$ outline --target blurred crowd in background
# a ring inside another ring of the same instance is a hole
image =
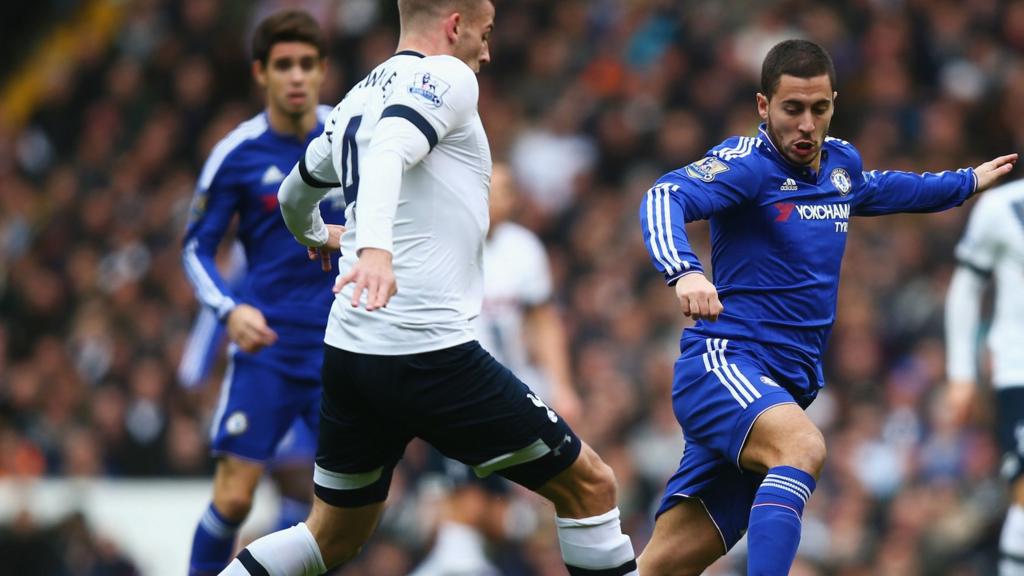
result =
[[[695,160],[730,134],[754,135],[761,58],[777,40],[798,36],[818,41],[830,51],[837,67],[839,96],[831,134],[856,144],[867,167],[931,171],[975,165],[998,154],[1024,150],[1024,2],[929,0],[780,1],[728,0],[499,0],[491,63],[480,76],[480,109],[495,159],[510,162],[524,196],[517,219],[540,234],[551,254],[558,302],[567,323],[584,415],[574,428],[616,469],[626,530],[641,548],[652,529],[652,509],[681,454],[682,442],[670,403],[672,367],[685,318],[644,251],[636,216],[641,196],[659,175]],[[0,477],[203,477],[213,470],[205,446],[221,371],[200,391],[178,387],[175,370],[197,306],[180,264],[180,242],[197,173],[215,141],[263,106],[250,75],[248,40],[257,19],[283,7],[306,7],[330,35],[329,70],[321,101],[332,105],[397,43],[397,15],[393,0],[128,0],[116,3],[118,20],[113,34],[86,36],[59,66],[51,66],[29,116],[0,124],[0,429]],[[965,208],[937,214],[851,221],[836,324],[825,365],[828,386],[810,410],[831,447],[828,463],[806,516],[797,575],[991,574],[1004,497],[991,418],[984,405],[970,428],[956,428],[941,408],[944,377],[943,300],[953,261],[952,251],[969,211]],[[423,446],[412,446],[395,477],[390,511],[372,545],[343,574],[404,575],[429,546],[429,494]],[[563,570],[548,512],[538,503],[511,509],[512,538],[496,546],[497,563],[509,574],[561,574]],[[81,11],[75,2],[49,2],[55,22],[73,22]],[[741,574],[742,550],[713,567],[713,574]],[[705,222],[689,227],[706,265],[710,265]],[[0,547],[18,529],[0,527]]]

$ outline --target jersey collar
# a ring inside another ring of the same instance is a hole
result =
[[[778,149],[767,132],[766,123],[760,123],[758,130],[758,138],[766,143],[768,152],[775,161],[798,173],[803,176],[813,176],[813,172],[809,167],[796,165],[789,161]],[[825,165],[828,159],[828,152],[823,144],[821,151],[821,160],[819,168],[819,173],[824,170]]]
[[[395,55],[396,56],[406,55],[413,56],[424,59],[425,55],[417,51],[413,50],[401,50],[403,51],[396,52]]]

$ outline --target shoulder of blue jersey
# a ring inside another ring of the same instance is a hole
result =
[[[243,122],[215,145],[202,169],[196,190],[201,192],[208,189],[216,175],[230,155],[241,147],[247,142],[259,137],[267,131],[268,125],[265,115],[261,113]]]
[[[758,138],[750,137],[733,137],[726,140],[721,144],[711,149],[705,157],[684,167],[683,171],[687,176],[707,182],[713,182],[719,174],[729,171],[731,166],[748,158],[755,158],[751,153],[763,144]]]

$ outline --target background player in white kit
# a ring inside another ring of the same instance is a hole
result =
[[[509,165],[499,162],[493,165],[489,198],[490,225],[484,249],[484,293],[481,313],[473,322],[480,345],[525,382],[562,417],[574,425],[580,414],[580,400],[573,386],[566,334],[559,311],[554,302],[549,259],[542,243],[535,233],[512,220],[519,195]],[[485,548],[487,535],[502,539],[501,520],[509,493],[499,482],[477,482],[456,463],[449,461],[451,485],[442,505],[434,546],[411,576],[446,576],[460,574],[484,575],[498,573],[487,559]]]
[[[958,264],[949,289],[946,304],[946,332],[949,387],[947,401],[954,418],[961,423],[966,421],[977,392],[978,343],[982,294],[990,280],[994,282],[995,298],[991,329],[986,340],[992,356],[992,380],[996,395],[998,438],[1004,454],[1002,473],[1011,483],[1011,502],[1000,538],[1000,576],[1024,575],[1024,298],[1020,295],[1024,280],[1024,179],[991,190],[981,197],[974,208],[964,235],[956,249]]]
[[[493,165],[489,198],[490,226],[484,248],[484,293],[481,313],[473,322],[480,345],[528,384],[563,417],[574,425],[580,414],[580,400],[572,383],[571,367],[565,331],[559,310],[553,301],[553,290],[549,258],[541,241],[534,232],[512,220],[519,195],[510,167],[501,161]]]
[[[359,82],[332,112],[323,135],[311,143],[301,161],[283,183],[279,195],[286,223],[303,245],[333,250],[317,207],[327,188],[339,184],[345,189],[348,229],[341,239],[340,276],[326,334],[320,436],[314,476],[316,499],[308,521],[252,542],[223,573],[228,574],[318,574],[353,557],[373,531],[382,512],[394,468],[411,438],[421,437],[447,455],[472,466],[480,476],[497,473],[540,493],[555,504],[561,552],[570,572],[614,576],[637,573],[631,541],[621,532],[613,472],[592,449],[582,443],[555,412],[476,343],[471,321],[481,309],[483,240],[488,226],[487,197],[491,168],[489,145],[477,111],[478,87],[474,73],[489,60],[488,39],[495,9],[490,0],[398,0],[402,29],[397,53]]]

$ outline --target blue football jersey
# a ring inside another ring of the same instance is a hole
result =
[[[183,260],[186,273],[201,303],[215,311],[221,320],[238,303],[247,303],[262,311],[270,327],[278,333],[278,342],[260,353],[286,371],[319,379],[320,353],[327,319],[334,296],[331,290],[335,274],[322,271],[319,261],[310,261],[303,246],[296,241],[285,225],[278,206],[277,194],[280,183],[300,159],[308,142],[320,134],[330,108],[322,105],[318,110],[318,125],[303,140],[274,133],[264,112],[241,124],[215,146],[201,173],[194,197],[191,216],[184,241]],[[237,219],[237,237],[244,248],[248,269],[239,286],[229,286],[214,265],[217,249],[236,215]],[[344,199],[339,188],[330,192],[320,207],[325,223],[344,224]],[[332,259],[333,270],[338,270],[336,253]]]
[[[829,137],[822,146],[820,170],[793,165],[777,150],[762,125],[756,137],[732,137],[710,150],[704,158],[661,177],[644,197],[639,214],[644,240],[653,263],[671,285],[684,274],[704,271],[688,242],[684,223],[709,218],[712,244],[713,280],[725,309],[717,322],[700,321],[682,337],[729,338],[757,347],[766,367],[798,397],[811,398],[824,385],[820,362],[835,317],[840,269],[851,217],[906,212],[941,211],[961,204],[977,188],[973,169],[921,174],[896,171],[863,171],[861,155],[849,142]]]

